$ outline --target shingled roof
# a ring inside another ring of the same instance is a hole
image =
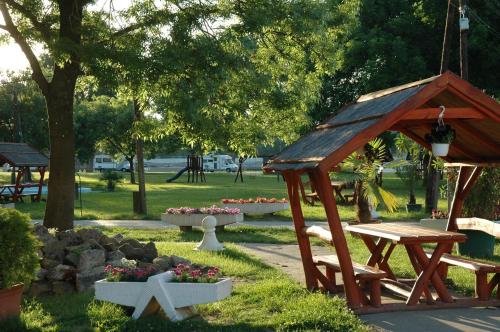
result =
[[[500,162],[500,104],[472,85],[450,72],[441,75],[361,96],[354,103],[347,105],[335,115],[329,118],[316,128],[289,146],[267,163],[264,169],[269,171],[304,170],[320,167],[331,168],[343,160],[351,153],[382,133],[387,130],[398,130],[427,148],[429,147],[424,138],[437,119],[440,105],[446,106],[445,119],[457,131],[457,136],[451,147],[450,152],[446,160],[450,162]]]
[[[49,161],[46,156],[29,145],[25,143],[12,143],[0,142],[0,164],[8,163],[12,166],[18,167],[27,166],[48,166]]]

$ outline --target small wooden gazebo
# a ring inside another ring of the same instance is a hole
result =
[[[319,282],[327,289],[335,275],[327,272],[325,276],[318,268],[318,262],[313,260],[309,239],[310,235],[329,240],[335,248],[344,284],[344,289],[347,301],[351,308],[359,308],[366,305],[359,286],[356,282],[352,262],[334,197],[328,173],[352,153],[385,131],[398,131],[430,150],[430,146],[424,138],[436,122],[441,111],[440,106],[445,106],[444,120],[456,130],[456,139],[452,142],[448,156],[443,158],[450,164],[461,166],[453,202],[450,210],[447,230],[457,231],[456,218],[460,215],[464,199],[477,179],[483,167],[497,167],[500,163],[500,104],[477,88],[450,72],[438,76],[372,93],[362,96],[353,103],[345,106],[339,113],[329,118],[315,129],[289,146],[266,164],[263,169],[268,172],[278,171],[282,173],[287,183],[293,218],[304,269],[307,289],[318,289]],[[301,208],[300,175],[308,175],[324,206],[331,234],[326,234],[306,228]]]
[[[21,200],[23,196],[30,196],[33,201],[40,201],[41,197],[44,178],[49,162],[48,158],[46,156],[29,145],[25,143],[12,143],[0,142],[0,165],[7,163],[12,167],[13,174],[17,172],[15,184],[0,184],[0,198],[14,202]],[[35,167],[41,176],[37,182],[22,182],[23,178],[29,171],[31,167]],[[36,193],[27,193],[23,191],[27,188],[37,188]]]

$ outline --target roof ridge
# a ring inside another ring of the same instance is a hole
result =
[[[368,101],[374,99],[388,95],[397,92],[404,90],[434,81],[434,80],[442,75],[437,75],[432,77],[417,81],[389,88],[373,92],[360,96],[356,101],[356,103]]]

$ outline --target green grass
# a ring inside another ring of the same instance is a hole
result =
[[[276,175],[265,175],[255,172],[245,175],[245,183],[234,183],[234,174],[220,173],[208,173],[206,183],[188,183],[185,174],[173,183],[164,183],[166,179],[174,173],[148,173],[146,177],[148,216],[134,214],[132,210],[132,191],[137,190],[137,185],[130,185],[127,177],[123,183],[117,185],[116,192],[105,192],[105,183],[99,180],[99,173],[81,173],[82,186],[89,187],[99,192],[86,193],[82,194],[83,212],[81,216],[79,200],[75,202],[75,217],[79,219],[159,219],[161,214],[166,208],[183,206],[200,207],[220,203],[221,198],[247,198],[259,196],[280,198],[287,197],[286,185],[281,179],[278,183]],[[397,212],[390,214],[383,211],[379,213],[386,220],[396,220],[419,219],[427,215],[423,213],[407,213],[404,208],[407,199],[406,192],[400,180],[393,174],[385,174],[384,179],[384,187],[394,193],[399,199],[401,207]],[[45,203],[26,203],[17,203],[16,208],[24,212],[30,213],[35,220],[43,218]],[[316,206],[303,205],[303,212],[306,220],[325,220],[326,216],[321,206],[317,203]],[[353,205],[338,205],[339,211],[342,220],[351,220],[355,218],[355,211]],[[271,216],[254,217],[254,219],[268,219],[290,220],[291,216],[290,211],[284,211]],[[416,193],[418,203],[424,203],[424,189],[419,187]],[[10,179],[10,173],[0,173],[0,183],[7,183]],[[446,210],[446,201],[440,200],[439,207]]]
[[[229,276],[236,280],[232,296],[225,300],[212,304],[198,306],[200,316],[180,323],[173,323],[158,317],[143,318],[136,321],[131,319],[123,308],[112,304],[93,300],[92,295],[88,293],[65,296],[42,297],[25,301],[20,318],[0,323],[0,331],[164,331],[168,330],[179,331],[267,331],[271,330],[284,331],[297,330],[320,331],[365,331],[369,329],[346,307],[345,301],[337,297],[331,298],[319,293],[310,293],[279,271],[264,264],[259,260],[239,250],[233,245],[227,243],[227,250],[221,253],[201,252],[192,251],[193,243],[158,242],[157,246],[161,254],[173,254],[186,257],[195,262],[210,265],[217,265]]]

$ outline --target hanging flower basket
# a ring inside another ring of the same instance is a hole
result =
[[[455,139],[455,132],[450,125],[446,125],[439,123],[433,127],[430,134],[427,134],[425,138],[427,142],[431,144],[434,156],[443,157],[448,155],[450,143]]]

